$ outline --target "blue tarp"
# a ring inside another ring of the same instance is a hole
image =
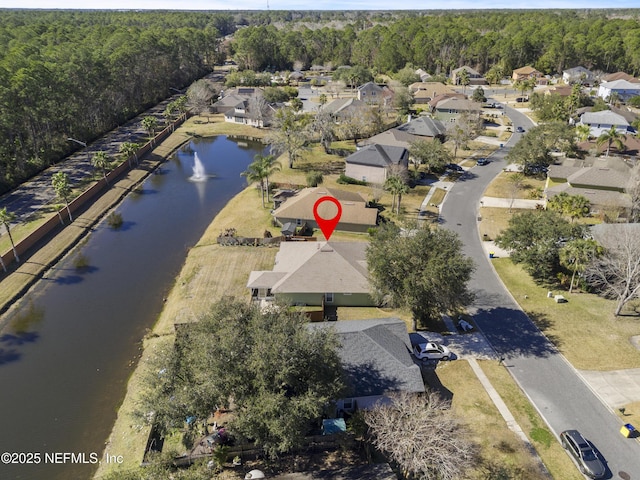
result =
[[[323,435],[329,435],[344,432],[346,432],[346,424],[344,418],[337,418],[333,419],[323,419]]]

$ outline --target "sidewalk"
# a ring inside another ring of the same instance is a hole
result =
[[[523,199],[517,198],[513,199],[483,196],[480,201],[480,205],[483,207],[504,208],[525,209],[536,209],[538,205],[543,205],[544,201],[540,199],[533,200],[529,199]]]

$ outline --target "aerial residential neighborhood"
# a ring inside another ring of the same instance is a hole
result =
[[[269,10],[246,11],[1,9],[0,70],[5,81],[0,95],[0,382],[3,386],[0,478],[189,479],[526,479],[637,478],[640,467],[640,147],[639,10],[521,11]]]

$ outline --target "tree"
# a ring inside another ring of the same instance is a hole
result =
[[[597,138],[596,143],[598,147],[606,143],[607,144],[607,148],[605,156],[609,156],[611,146],[614,145],[621,152],[625,147],[624,139],[626,141],[626,135],[621,133],[617,130],[615,125],[608,130],[604,132]]]
[[[319,95],[319,103],[322,108],[328,101],[327,95],[323,93]]]
[[[399,216],[400,212],[400,207],[402,195],[408,193],[409,187],[400,175],[395,175],[391,174],[385,181],[384,186],[385,190],[389,191],[393,195],[392,206],[392,213],[396,207],[396,212]]]
[[[277,111],[275,115],[273,128],[266,138],[267,143],[271,146],[272,151],[280,154],[287,153],[289,160],[289,168],[293,168],[294,162],[302,156],[307,140],[305,129],[308,119],[307,115],[298,115],[292,108],[282,108]]]
[[[463,86],[463,94],[466,93],[466,88],[470,83],[470,78],[469,73],[466,69],[462,69],[464,70],[461,70],[457,77],[457,82],[458,84]]]
[[[419,75],[415,73],[415,69],[408,65],[407,65],[396,73],[393,78],[403,85],[407,87],[412,84],[416,82],[420,82],[421,80]]]
[[[141,122],[144,129],[149,135],[150,140],[154,135],[156,128],[157,130],[158,125],[158,121],[156,117],[150,116],[145,116],[142,120]]]
[[[266,311],[242,301],[227,299],[218,302],[197,322],[189,324],[177,332],[175,343],[161,341],[150,354],[152,358],[144,378],[145,390],[136,415],[148,422],[153,421],[163,433],[184,426],[185,418],[192,416],[203,422],[220,406],[228,406],[233,401],[234,417],[227,427],[237,436],[252,439],[271,459],[300,445],[312,423],[321,417],[324,407],[341,394],[344,387],[341,364],[337,351],[338,343],[335,333],[329,328],[308,328],[305,316],[281,305]]]
[[[511,252],[510,258],[515,263],[522,263],[525,269],[538,282],[554,282],[556,278],[556,273],[560,270],[559,251],[565,243],[578,238],[583,238],[583,227],[579,225],[574,225],[565,220],[556,212],[549,210],[533,210],[514,215],[509,220],[509,225],[496,239],[496,245]]]
[[[111,161],[109,155],[104,151],[99,151],[94,154],[91,162],[94,167],[99,169],[102,173],[104,179],[108,186],[107,174]]]
[[[429,172],[433,170],[439,170],[452,161],[452,156],[448,149],[439,141],[434,139],[435,140],[418,140],[412,143],[410,147],[409,152],[414,162],[417,171],[419,165],[422,164],[426,165]]]
[[[569,291],[570,294],[574,285],[575,276],[578,271],[582,272],[592,259],[599,257],[603,252],[603,248],[599,243],[592,239],[585,239],[577,238],[567,243],[560,251],[559,259],[562,266],[572,270],[572,274]]]
[[[296,112],[300,112],[303,108],[303,103],[301,99],[296,97],[290,100],[290,104],[292,109]]]
[[[269,200],[269,177],[273,175],[276,172],[281,170],[281,164],[276,159],[274,155],[262,155],[258,154],[254,156],[254,161],[248,166],[248,170],[242,173],[241,176],[246,176],[248,181],[254,182],[256,181],[260,183],[262,194],[262,206],[265,207],[264,198],[265,190],[267,195],[267,203]]]
[[[480,127],[481,119],[477,116],[464,112],[457,118],[456,122],[449,124],[447,130],[447,140],[451,141],[454,145],[454,158],[456,158],[458,149],[466,145],[468,141],[476,135]]]
[[[328,112],[320,110],[315,116],[311,128],[314,133],[319,137],[319,141],[326,153],[330,153],[331,148],[331,144],[335,138],[335,125],[332,116]]]
[[[401,393],[391,395],[390,403],[378,403],[372,409],[364,411],[364,416],[373,444],[401,468],[406,478],[414,478],[440,480],[453,480],[465,477],[465,473],[472,467],[477,455],[477,448],[469,438],[467,430],[454,415],[449,404],[434,393],[423,396]]]
[[[509,213],[511,213],[514,201],[523,185],[525,180],[525,175],[519,172],[515,172],[508,176],[509,184],[510,188],[509,188],[511,195],[511,200],[509,206]]]
[[[71,194],[71,187],[68,174],[64,172],[58,172],[52,175],[52,185],[56,194],[60,199],[64,200],[70,220],[72,223],[73,219],[69,206],[69,198]]]
[[[554,159],[551,153],[552,150],[559,149],[567,154],[575,150],[575,133],[572,127],[558,122],[553,122],[534,127],[524,134],[515,146],[513,146],[507,155],[507,160],[523,166],[524,173],[529,174],[536,171],[536,167],[547,167],[553,163]]]
[[[578,140],[583,142],[588,140],[591,134],[591,130],[589,126],[589,125],[582,124],[578,124],[575,126],[575,130],[576,136]]]
[[[192,84],[188,89],[186,94],[187,98],[187,106],[194,114],[199,115],[205,114],[207,117],[207,123],[209,123],[209,116],[212,100],[216,94],[215,88],[213,86],[208,80],[200,79]]]
[[[640,297],[640,235],[636,235],[638,230],[629,228],[632,225],[621,225],[609,224],[607,233],[596,238],[605,250],[601,256],[593,258],[591,262],[587,267],[585,273],[585,278],[588,284],[595,288],[604,297],[614,299],[616,303],[614,315],[618,316],[626,304],[632,300]]]
[[[569,217],[573,223],[575,219],[584,217],[588,215],[590,211],[590,203],[588,199],[581,195],[570,195],[565,192],[561,192],[550,199],[547,204],[547,208]]]
[[[629,215],[629,223],[640,223],[640,165],[636,165],[632,170],[626,190],[631,199],[631,205]]]
[[[15,221],[16,217],[16,214],[12,212],[7,210],[7,206],[0,209],[0,223],[4,226],[10,241],[11,246],[13,251],[14,257],[19,264],[20,261],[18,255],[11,232],[11,223]],[[3,261],[2,265],[5,271],[7,271]],[[1,251],[0,254],[1,257]]]
[[[412,92],[406,87],[402,85],[398,85],[393,87],[393,105],[398,111],[399,115],[404,115],[408,114],[414,102],[414,97]]]
[[[462,254],[462,243],[456,234],[448,230],[415,227],[408,235],[401,235],[399,228],[392,224],[386,224],[377,228],[367,251],[367,260],[370,281],[375,297],[382,303],[388,303],[412,311],[414,329],[428,319],[438,318],[441,313],[457,309],[471,303],[473,296],[467,286],[474,268],[472,260]]]
[[[484,90],[481,86],[478,86],[473,92],[472,97],[472,101],[480,103],[483,103],[487,101]]]
[[[134,158],[137,164],[138,162],[137,152],[140,148],[140,144],[133,142],[123,142],[119,147],[119,151],[122,156],[128,161],[130,168],[131,166],[131,157],[135,157]]]

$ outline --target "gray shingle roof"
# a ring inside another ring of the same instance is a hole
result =
[[[359,150],[355,152],[345,159],[345,162],[355,164],[379,167],[388,167],[394,165],[399,165],[403,164],[407,167],[406,149],[402,147],[385,145],[373,144]]]
[[[356,397],[382,395],[395,391],[403,391],[416,393],[425,391],[419,366],[414,363],[410,353],[411,347],[405,323],[397,318],[381,318],[379,319],[342,321],[327,323],[310,324],[310,328],[333,328],[338,335],[342,346],[339,353],[344,366],[348,385],[353,390],[351,395]]]
[[[420,136],[435,137],[446,134],[446,129],[443,123],[439,120],[423,116],[414,119],[409,122],[399,126],[397,130],[411,134]]]

